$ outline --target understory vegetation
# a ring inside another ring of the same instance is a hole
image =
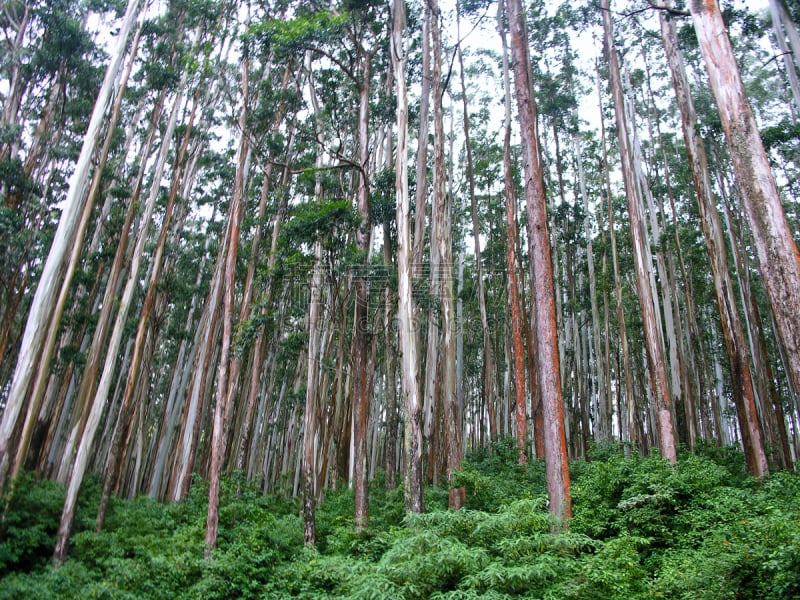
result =
[[[657,457],[628,456],[620,446],[594,447],[590,460],[571,462],[574,518],[563,532],[549,513],[542,461],[519,467],[513,439],[469,456],[456,483],[467,486],[467,509],[448,512],[446,489],[431,486],[426,492],[427,514],[405,516],[402,489],[387,490],[380,476],[370,487],[370,529],[356,535],[352,524],[353,496],[349,490],[328,490],[317,511],[318,547],[304,548],[299,501],[278,495],[265,496],[235,477],[225,479],[220,506],[220,538],[212,559],[203,558],[208,487],[198,480],[184,503],[160,504],[145,497],[113,501],[103,532],[94,532],[94,518],[100,491],[96,478],[85,483],[67,561],[59,569],[49,566],[64,492],[56,483],[20,478],[0,536],[0,598],[334,598],[650,598],[691,599],[800,597],[800,478],[796,472],[777,472],[762,481],[747,477],[740,452],[707,445],[682,453],[675,468]]]

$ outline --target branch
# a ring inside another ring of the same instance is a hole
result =
[[[621,17],[631,18],[650,10],[657,10],[667,12],[670,16],[683,17],[690,17],[691,15],[689,11],[676,9],[668,6],[660,6],[654,3],[653,0],[646,0],[648,6],[639,9],[626,12],[619,12],[613,11],[598,6],[599,10],[607,10]]]
[[[308,44],[307,49],[320,55],[328,59],[340,68],[348,78],[350,78],[353,82],[357,84],[358,80],[355,75],[354,71],[331,53],[318,46]]]
[[[277,166],[285,168],[289,168],[289,172],[293,175],[326,171],[353,168],[357,168],[357,166],[347,161],[339,164],[320,167],[292,168],[290,164],[275,160],[270,162]]]
[[[654,4],[653,0],[646,0],[650,7],[650,8],[667,12],[671,16],[686,17],[690,17],[691,15],[690,11],[676,9],[669,6],[661,6]]]
[[[761,64],[764,67],[768,66],[771,62],[776,61],[784,56],[788,55],[792,55],[794,53],[790,50],[775,55],[767,61]]]
[[[456,58],[458,45],[457,44],[455,48],[454,48],[447,74],[442,85],[441,94],[442,99],[447,90],[453,71],[455,59]]]

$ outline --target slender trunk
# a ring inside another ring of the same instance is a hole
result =
[[[182,173],[182,167],[192,128],[197,106],[197,95],[195,100],[178,154],[175,171],[172,176],[171,188],[152,262],[151,274],[139,319],[139,323],[135,337],[130,366],[128,370],[125,387],[117,421],[113,434],[103,476],[103,486],[96,524],[97,531],[102,530],[112,485],[118,470],[117,462],[120,455],[120,440],[126,434],[132,401],[138,384],[146,335],[150,326],[150,318],[156,296],[157,288],[162,270],[165,247],[178,194]]]
[[[160,189],[160,184],[177,118],[186,81],[185,74],[179,86],[178,97],[173,107],[154,170],[150,193],[142,217],[124,290],[119,302],[119,307],[111,336],[101,377],[87,417],[85,426],[81,436],[70,476],[54,554],[54,562],[61,565],[66,557],[67,545],[73,522],[79,488],[82,482],[94,442],[96,431],[105,408],[118,357],[117,357],[134,293],[138,285],[140,264],[148,237],[148,231]]]
[[[655,273],[651,268],[649,278],[655,312],[657,319],[660,344],[668,377],[666,385],[670,392],[670,404],[673,417],[683,405],[680,375],[680,361],[676,340],[673,304],[673,293],[670,287],[670,279],[667,273],[664,248],[662,242],[658,214],[648,178],[643,169],[645,161],[635,121],[635,100],[631,88],[629,73],[627,67],[624,74],[626,87],[628,91],[628,119],[631,135],[631,146],[635,180],[638,184],[638,197],[642,204],[642,213],[647,215],[650,227],[643,220],[643,231],[646,255],[645,265],[653,265],[653,254],[651,248],[655,249]],[[683,420],[679,420],[677,424],[673,424],[673,429],[678,441],[688,442],[688,433],[679,426]],[[643,57],[645,64],[645,87],[650,88],[650,76],[645,54]],[[650,139],[655,141],[655,137],[650,129]]]
[[[202,418],[202,407],[206,393],[207,381],[210,377],[212,356],[219,335],[218,317],[222,292],[225,262],[223,249],[229,244],[230,230],[230,216],[220,245],[220,250],[217,255],[214,271],[205,303],[203,313],[197,328],[194,343],[199,348],[192,366],[192,376],[183,412],[180,435],[177,444],[166,496],[174,501],[182,500],[189,491]]]
[[[101,308],[81,377],[76,400],[76,415],[65,450],[62,454],[63,459],[58,472],[58,480],[63,483],[68,478],[74,452],[75,443],[82,434],[89,405],[96,389],[103,349],[116,305],[115,299],[119,292],[130,235],[142,191],[145,173],[150,152],[153,146],[167,91],[162,90],[159,94],[152,112],[148,135],[140,153],[139,170],[133,189],[106,285]]]
[[[690,0],[689,6],[728,144],[737,183],[751,227],[760,271],[777,325],[777,329],[788,359],[788,370],[795,393],[800,394],[800,321],[797,310],[800,305],[800,251],[792,235],[754,116],[750,107],[719,8],[716,0]]]
[[[517,273],[516,242],[517,238],[516,201],[511,161],[511,95],[509,74],[508,53],[505,25],[505,2],[498,2],[498,28],[502,42],[503,56],[504,106],[504,142],[503,146],[504,190],[506,225],[506,252],[513,346],[515,403],[515,431],[519,464],[525,464],[527,460],[527,417],[525,371],[526,367],[523,331],[523,320]]]
[[[257,225],[250,247],[250,259],[244,284],[242,297],[238,316],[239,322],[245,322],[251,317],[257,259],[261,241],[261,227]],[[238,459],[241,448],[245,445],[237,443],[240,437],[247,437],[252,419],[252,411],[255,404],[255,397],[249,396],[244,408],[243,422],[239,428],[239,434],[232,445],[233,466],[238,470],[242,470]],[[236,395],[239,391],[239,383],[242,365],[242,353],[236,352],[231,361],[226,403],[229,412],[234,408]],[[274,162],[269,162],[266,166],[264,171],[256,217],[256,222],[261,223],[266,214],[270,189],[269,185]],[[281,103],[278,107],[277,114],[271,125],[270,131],[276,131],[285,115],[285,103]],[[284,92],[288,89],[290,63],[286,65],[284,72],[280,91]],[[294,138],[290,128],[287,155],[291,154]],[[231,422],[229,417],[225,422]],[[253,152],[249,147],[248,152]]]
[[[442,331],[442,353],[441,401],[444,409],[444,420],[446,471],[449,490],[449,507],[454,510],[461,508],[465,501],[465,488],[454,488],[452,484],[455,473],[461,467],[461,432],[456,393],[456,372],[455,339],[456,330],[451,239],[451,224],[450,207],[445,188],[446,183],[443,110],[442,103],[442,69],[441,16],[438,0],[428,0],[431,16],[431,41],[433,53],[433,83],[432,87],[434,131],[433,213],[435,224],[435,251],[438,258],[441,277],[439,282]]]
[[[466,155],[467,177],[471,216],[475,258],[475,282],[483,336],[483,384],[484,400],[488,407],[494,407],[496,395],[494,383],[496,369],[485,298],[480,242],[481,238],[479,224],[478,210],[475,192],[475,184],[469,122],[469,114],[462,52],[460,43],[457,49],[460,77],[463,117],[464,146]],[[493,422],[494,410],[490,410],[490,439],[494,440],[496,436],[497,425]]]
[[[418,135],[417,139],[413,244],[410,248],[409,273],[413,279],[421,281],[425,277],[424,260],[425,236],[425,224],[428,189],[428,151],[431,74],[430,57],[431,52],[430,35],[431,12],[427,2],[423,2],[422,45],[422,64]],[[431,392],[437,371],[436,345],[434,340],[438,338],[438,330],[434,319],[428,318],[427,347],[422,336],[422,312],[411,297],[411,312],[408,323],[414,330],[417,363],[414,368],[418,389],[415,395],[420,404],[420,424],[422,428],[422,436],[426,441],[430,439],[431,429],[432,400]],[[436,267],[432,256],[430,263],[430,296],[436,295]],[[419,488],[420,497],[419,512],[423,510],[421,499],[423,481],[420,479]],[[423,366],[422,347],[426,347],[423,378]],[[408,511],[411,500],[406,494],[406,507]],[[423,442],[420,438],[419,452],[422,453]],[[413,283],[409,281],[409,294],[413,289]],[[423,476],[420,453],[420,478]],[[431,220],[431,238],[433,238],[433,224]],[[407,420],[413,418],[410,412],[406,416]],[[413,407],[407,403],[406,408],[410,411]],[[407,472],[404,477],[408,478],[413,473]],[[407,465],[408,468],[416,468],[416,465]],[[429,460],[429,468],[434,464]]]
[[[510,44],[515,77],[515,91],[520,122],[527,207],[532,294],[536,296],[535,307],[537,331],[533,334],[537,345],[539,382],[543,406],[546,473],[551,513],[567,521],[572,515],[563,401],[560,377],[560,364],[551,254],[547,215],[547,203],[544,185],[542,158],[538,130],[538,112],[534,98],[533,81],[524,11],[520,0],[507,0],[510,34]]]
[[[226,434],[229,415],[228,404],[230,349],[233,340],[234,302],[236,265],[244,201],[244,194],[246,183],[246,164],[249,151],[249,136],[247,128],[247,118],[249,98],[249,58],[245,46],[242,64],[242,105],[239,117],[239,146],[237,152],[237,165],[230,208],[229,231],[224,278],[223,319],[223,328],[219,375],[217,385],[211,442],[211,453],[209,471],[209,497],[205,544],[205,553],[207,558],[216,547],[218,530],[220,482],[227,441]]]
[[[674,464],[677,460],[671,410],[671,399],[664,357],[659,335],[659,321],[649,276],[652,266],[647,262],[648,252],[644,233],[645,227],[641,212],[641,204],[637,190],[634,161],[630,141],[628,124],[624,108],[624,101],[618,60],[614,41],[610,10],[608,0],[601,0],[601,5],[605,36],[605,44],[610,74],[610,83],[614,104],[624,184],[627,198],[635,268],[635,277],[640,310],[643,320],[646,355],[658,432],[659,447],[663,458]]]
[[[579,188],[584,204],[584,231],[586,238],[586,257],[588,268],[590,301],[592,317],[592,337],[598,381],[598,410],[596,435],[599,441],[609,441],[612,437],[612,408],[609,395],[606,391],[608,380],[605,366],[608,360],[607,351],[605,355],[601,350],[600,321],[599,309],[597,299],[596,278],[594,261],[593,236],[590,217],[589,196],[587,192],[579,139],[577,132],[573,137],[574,150],[577,163]]]
[[[355,300],[356,308],[353,335],[353,369],[354,377],[353,418],[355,517],[355,525],[357,532],[366,529],[368,522],[368,497],[366,464],[367,458],[367,425],[370,401],[368,394],[369,388],[368,375],[370,371],[368,363],[367,344],[367,323],[368,281],[362,270],[355,276],[356,296]],[[369,189],[367,173],[369,166],[369,104],[371,69],[371,55],[361,49],[363,66],[362,79],[359,85],[358,140],[359,154],[359,165],[357,201],[358,212],[361,220],[356,233],[356,243],[358,250],[366,255],[368,251],[371,231]]]
[[[0,493],[4,486],[10,460],[10,445],[21,413],[27,401],[29,389],[40,359],[47,332],[46,324],[52,315],[57,301],[57,288],[63,277],[65,261],[71,244],[75,242],[75,236],[85,200],[85,190],[107,105],[121,63],[126,53],[128,38],[140,11],[140,0],[129,0],[105,76],[97,97],[75,169],[69,180],[69,187],[57,228],[34,295],[20,346],[20,351],[0,424]]]
[[[316,409],[319,377],[318,356],[320,345],[320,334],[318,325],[321,300],[322,272],[322,243],[318,240],[315,244],[315,261],[310,293],[311,293],[308,322],[309,334],[309,344],[306,393],[303,428],[303,507],[304,539],[305,545],[316,545],[315,511],[316,490],[315,485],[316,474],[315,447],[317,442]],[[318,178],[316,197],[321,196],[321,183]]]
[[[603,149],[602,163],[608,212],[608,222],[612,253],[612,266],[615,284],[616,316],[622,356],[622,368],[624,372],[625,383],[626,419],[620,418],[621,427],[620,434],[621,439],[625,439],[622,424],[627,431],[627,439],[634,445],[642,443],[638,435],[638,430],[635,426],[635,402],[632,370],[624,311],[621,275],[619,265],[614,216],[613,199],[610,183],[610,171],[607,154],[602,102],[600,97],[601,133],[601,141]],[[600,82],[598,78],[598,95],[600,95]]]
[[[104,168],[120,111],[128,78],[131,72],[142,29],[141,23],[133,39],[130,56],[123,73],[114,103],[111,110],[109,124],[85,204],[77,228],[66,271],[52,316],[48,325],[43,352],[38,365],[35,381],[28,400],[29,404],[20,439],[17,444],[11,475],[11,480],[16,479],[26,459],[34,427],[38,418],[47,382],[50,375],[50,367],[61,320],[71,289],[71,285],[79,260],[85,234],[100,185],[101,173]],[[0,477],[0,494],[2,491],[2,477]]]
[[[422,457],[422,439],[420,425],[418,338],[415,329],[415,313],[412,292],[412,249],[411,244],[409,195],[407,171],[408,153],[408,110],[406,80],[406,65],[407,59],[404,32],[406,26],[405,3],[401,0],[393,0],[392,56],[396,93],[397,147],[396,151],[395,176],[397,244],[398,288],[397,314],[401,373],[401,387],[404,404],[404,495],[406,512],[424,512]],[[416,235],[423,234],[420,229]]]
[[[752,378],[746,348],[746,340],[734,297],[734,289],[728,265],[727,254],[720,221],[715,202],[704,145],[696,133],[697,120],[689,85],[678,46],[675,24],[662,13],[660,14],[662,43],[665,49],[681,116],[684,138],[691,167],[704,236],[709,257],[717,302],[721,319],[723,339],[731,370],[731,388],[740,423],[744,451],[749,472],[757,477],[767,475],[768,469],[756,408]]]
[[[391,490],[396,488],[396,462],[395,457],[397,445],[398,421],[397,411],[396,358],[393,319],[395,304],[391,282],[387,280],[387,284],[384,293],[384,326],[386,401],[386,433],[384,467],[386,488]],[[394,266],[392,257],[396,255],[396,249],[392,247],[392,242],[390,234],[390,221],[386,220],[383,227],[384,235],[384,263],[388,269],[392,269]]]
[[[250,412],[255,410],[256,402],[259,390],[259,382],[261,374],[260,365],[264,365],[266,327],[262,325],[259,331],[253,351],[253,367],[251,371],[247,400],[247,416],[243,427],[244,431],[241,445],[237,454],[236,469],[240,471],[244,469],[245,457],[248,445],[252,448],[252,444],[247,444],[246,436],[250,435],[249,419],[253,419]],[[289,141],[289,147],[287,153],[287,162],[282,175],[280,187],[281,192],[279,203],[273,218],[271,239],[267,269],[269,273],[273,272],[277,257],[278,243],[282,224],[287,208],[288,196],[284,191],[291,175],[289,165],[295,138],[293,134]],[[273,278],[267,280],[267,286],[262,301],[261,316],[265,316],[272,302],[274,291]],[[248,480],[250,475],[251,468],[248,464]],[[251,451],[251,463],[254,455]],[[292,123],[292,132],[295,127]],[[254,431],[259,431],[256,427]],[[261,414],[259,410],[259,419]]]

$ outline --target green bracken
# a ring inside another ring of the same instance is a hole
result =
[[[352,525],[353,499],[350,490],[327,490],[317,513],[319,543],[316,548],[304,548],[299,502],[283,496],[264,496],[235,476],[223,482],[219,546],[211,559],[203,559],[206,484],[197,480],[188,499],[182,504],[160,504],[145,498],[113,501],[104,532],[94,533],[93,516],[99,492],[96,480],[86,484],[67,562],[60,569],[49,566],[63,490],[55,484],[23,476],[3,521],[0,542],[0,598],[394,598],[572,598],[576,599],[645,598],[795,598],[800,596],[800,476],[781,471],[760,482],[747,477],[739,453],[703,447],[681,454],[674,468],[658,457],[626,456],[622,446],[595,447],[590,460],[572,462],[574,518],[563,530],[548,512],[542,466],[535,461],[523,468],[514,463],[515,441],[506,439],[470,456],[457,482],[467,487],[468,507],[455,513],[446,510],[446,489],[427,489],[428,514],[404,516],[402,489],[387,490],[380,475],[370,486],[371,527],[357,534]]]

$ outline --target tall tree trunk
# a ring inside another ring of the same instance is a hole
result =
[[[257,259],[261,241],[261,227],[257,226],[250,245],[250,259],[244,284],[238,317],[239,322],[245,322],[251,317]],[[255,401],[254,396],[248,395],[248,399],[243,408],[243,421],[231,447],[232,466],[238,470],[242,470],[239,461],[240,450],[245,446],[238,443],[240,437],[248,437]],[[243,359],[242,354],[236,352],[231,361],[226,403],[228,410],[232,412],[236,397],[240,393],[239,384]],[[265,217],[268,203],[270,187],[270,180],[274,162],[270,161],[264,171],[256,217],[256,222],[261,223]],[[287,103],[283,102],[278,105],[276,116],[271,124],[270,132],[276,131],[283,120]],[[291,62],[285,67],[281,85],[281,92],[285,92],[288,87]],[[293,129],[290,125],[287,148],[287,158],[291,153],[294,141]],[[225,421],[230,423],[230,417]],[[252,148],[247,151],[252,152]]]
[[[371,371],[368,364],[367,341],[367,332],[368,320],[367,309],[369,284],[364,272],[360,269],[355,278],[356,295],[355,320],[353,332],[353,367],[354,383],[353,410],[354,476],[353,481],[355,496],[355,525],[357,532],[367,528],[368,522],[368,486],[366,466],[367,456],[367,424],[370,403],[368,375]],[[364,261],[368,260],[367,256],[371,234],[370,208],[368,175],[369,163],[369,104],[372,56],[361,48],[360,51],[363,71],[359,87],[358,136],[359,160],[357,207],[361,221],[356,232],[356,245],[358,250],[364,254]]]
[[[734,257],[735,273],[738,284],[740,301],[744,309],[745,326],[750,352],[753,362],[754,389],[757,403],[762,417],[762,425],[770,423],[774,415],[780,438],[785,436],[785,427],[783,417],[777,418],[778,413],[782,415],[781,399],[778,393],[764,334],[761,315],[756,296],[750,282],[750,271],[745,258],[743,247],[744,243],[739,240],[739,234],[734,230],[733,219],[725,181],[721,174],[717,171],[717,180],[723,202],[723,216],[725,223],[727,238]],[[773,457],[779,446],[783,446],[782,458],[777,461],[778,465],[782,463],[789,467],[792,462],[786,446],[777,439],[770,439],[770,428],[764,427],[761,432],[765,443],[773,447]],[[771,404],[774,410],[768,409]]]
[[[535,308],[537,331],[533,333],[538,351],[538,372],[543,406],[546,473],[551,512],[564,520],[572,516],[563,402],[560,378],[560,364],[551,255],[542,161],[538,130],[538,112],[534,97],[532,72],[526,32],[525,14],[520,0],[507,0],[510,34],[510,42],[515,79],[515,92],[520,122],[527,208],[532,294],[536,297]]]
[[[318,325],[321,300],[322,272],[322,246],[319,240],[315,243],[315,261],[310,293],[311,293],[308,322],[309,332],[309,344],[306,395],[303,428],[303,504],[304,540],[306,545],[314,545],[316,541],[315,511],[316,489],[315,483],[316,475],[315,447],[318,438],[316,419],[317,392],[319,377],[318,357],[320,342],[320,334]],[[318,178],[317,189],[321,196],[321,183]]]
[[[150,193],[142,217],[133,251],[126,284],[119,302],[119,306],[114,326],[106,353],[106,358],[100,380],[87,417],[83,432],[80,438],[73,466],[70,473],[54,556],[54,562],[59,565],[65,560],[69,536],[71,532],[76,506],[78,492],[87,467],[90,453],[94,445],[95,434],[107,402],[112,379],[117,365],[117,357],[129,311],[139,279],[139,267],[148,237],[148,231],[160,189],[160,184],[180,109],[187,76],[185,74],[178,86],[178,92],[162,142],[161,147],[154,170]]]
[[[460,43],[457,50],[460,77],[463,117],[464,144],[466,157],[467,177],[475,257],[475,281],[483,338],[483,386],[484,400],[489,407],[494,407],[496,402],[495,381],[495,373],[496,369],[494,353],[488,320],[484,287],[480,242],[481,238],[479,224],[478,210],[475,192],[475,182],[470,133],[468,104],[462,52]],[[494,414],[495,410],[490,410],[490,439],[494,440],[496,436],[496,419],[491,418]]]
[[[202,316],[197,327],[194,343],[198,348],[192,368],[191,381],[182,415],[181,432],[178,439],[166,496],[174,501],[181,501],[189,491],[203,413],[202,409],[206,395],[207,382],[213,372],[211,368],[212,358],[219,336],[218,318],[220,310],[225,264],[225,254],[224,249],[229,245],[230,225],[228,221],[217,255],[214,271],[205,303]]]
[[[249,136],[247,120],[249,97],[249,65],[248,48],[245,46],[242,64],[242,105],[239,117],[239,143],[237,151],[237,164],[230,207],[229,230],[224,279],[223,318],[223,328],[219,375],[218,375],[211,442],[211,453],[209,469],[209,496],[205,543],[205,551],[207,558],[216,547],[218,530],[220,482],[227,441],[227,423],[229,416],[228,402],[230,398],[228,393],[230,364],[230,350],[233,339],[234,301],[236,266],[247,176],[247,157],[249,153]]]
[[[96,523],[97,532],[103,528],[108,503],[110,498],[111,490],[119,468],[118,461],[121,454],[120,440],[126,435],[129,423],[131,406],[137,389],[145,343],[163,264],[164,252],[183,173],[183,165],[196,113],[198,96],[195,95],[193,106],[176,159],[170,192],[152,262],[151,272],[147,290],[140,315],[129,368],[116,424],[113,432],[103,477],[103,485]]]
[[[442,104],[442,62],[441,11],[437,0],[427,0],[431,13],[431,41],[433,53],[433,82],[432,86],[434,131],[433,216],[435,223],[435,248],[438,258],[441,277],[439,282],[442,331],[441,355],[442,359],[441,400],[444,410],[444,423],[446,470],[449,492],[449,507],[454,510],[460,509],[465,503],[465,491],[463,487],[453,488],[453,478],[461,466],[461,430],[456,391],[456,363],[455,340],[456,332],[452,248],[451,212],[445,188],[446,184],[443,111]]]
[[[651,266],[647,261],[648,251],[645,238],[645,226],[642,217],[628,126],[624,108],[624,100],[618,60],[614,41],[610,10],[608,0],[601,0],[601,6],[605,36],[605,43],[610,75],[610,84],[614,103],[624,185],[628,202],[638,299],[643,322],[648,371],[650,375],[650,389],[653,397],[660,450],[663,458],[674,464],[677,460],[672,416],[671,399],[665,361],[659,335],[659,321],[649,277]]]
[[[75,446],[82,433],[89,405],[96,389],[98,373],[100,369],[103,348],[105,344],[116,304],[114,300],[119,291],[130,236],[142,191],[146,168],[158,128],[166,96],[166,90],[162,89],[159,93],[152,112],[148,134],[140,152],[139,165],[139,172],[136,178],[106,285],[100,311],[82,372],[76,400],[75,417],[58,472],[58,481],[65,482],[69,475]]]
[[[140,11],[140,0],[129,0],[114,49],[95,103],[75,169],[69,180],[69,187],[57,228],[34,295],[20,346],[20,351],[0,424],[0,494],[4,486],[10,460],[10,445],[21,413],[27,400],[29,388],[40,359],[47,332],[46,324],[53,313],[57,299],[57,290],[64,273],[64,262],[73,243],[78,243],[75,236],[86,197],[85,191],[109,98],[112,92],[119,68],[127,50],[128,38]]]
[[[498,27],[502,44],[504,95],[504,131],[503,154],[504,182],[504,198],[506,222],[506,253],[511,316],[515,385],[515,431],[519,464],[525,464],[527,460],[527,414],[525,376],[526,365],[523,332],[523,319],[517,274],[516,242],[517,238],[516,207],[516,199],[511,161],[511,97],[505,17],[505,4],[502,0],[498,5]]]
[[[673,417],[678,408],[683,406],[680,373],[680,362],[675,331],[675,320],[672,300],[674,295],[670,287],[670,279],[667,273],[664,248],[662,242],[658,214],[648,178],[644,171],[645,158],[642,150],[635,118],[635,99],[631,88],[629,71],[626,67],[624,74],[624,80],[627,91],[628,124],[631,137],[631,154],[638,194],[637,195],[642,207],[642,214],[646,213],[649,229],[645,220],[642,221],[646,264],[651,266],[655,261],[656,271],[650,269],[649,278],[655,312],[657,319],[660,344],[663,353],[666,372],[669,378],[667,385],[670,392],[670,406]],[[678,441],[688,442],[688,435],[673,423],[673,435],[678,435]],[[649,68],[646,61],[646,56],[642,56],[645,63],[645,84],[649,88]],[[655,249],[655,260],[654,262],[651,247]],[[650,138],[655,141],[655,137],[650,130]]]
[[[749,472],[757,478],[768,474],[768,466],[757,415],[753,385],[746,347],[746,339],[736,305],[733,284],[728,265],[727,253],[718,212],[715,204],[704,145],[696,133],[697,120],[690,89],[677,41],[675,24],[661,10],[660,14],[662,42],[666,53],[680,112],[685,142],[690,163],[707,250],[709,256],[716,297],[722,324],[723,339],[730,366],[732,392],[742,434],[743,447]],[[664,0],[658,2],[668,5]]]
[[[592,338],[598,382],[597,394],[598,398],[598,408],[596,436],[598,440],[605,442],[612,439],[612,413],[611,398],[606,389],[609,384],[606,374],[606,364],[609,358],[601,350],[600,322],[599,309],[597,299],[596,278],[594,261],[593,236],[590,217],[589,198],[587,191],[579,138],[577,133],[572,136],[577,165],[579,189],[583,200],[584,214],[584,231],[586,238],[586,258],[588,267],[589,285],[592,325]]]
[[[624,430],[627,430],[628,440],[633,444],[642,444],[636,424],[635,413],[635,401],[633,381],[633,376],[624,311],[621,275],[619,265],[614,216],[613,197],[610,182],[610,170],[607,153],[602,101],[602,97],[600,97],[601,134],[602,152],[602,167],[604,174],[605,193],[607,198],[608,222],[612,253],[612,266],[615,284],[615,300],[617,324],[620,341],[620,349],[622,353],[622,368],[624,372],[625,384],[626,420],[620,414],[620,439],[625,439]],[[600,96],[600,81],[598,77],[598,95]]]
[[[404,34],[406,25],[405,4],[402,0],[393,0],[392,55],[397,103],[396,111],[397,129],[397,142],[395,170],[396,218],[397,237],[398,291],[397,311],[402,394],[404,403],[404,496],[406,512],[424,512],[422,452],[422,437],[420,427],[420,417],[418,339],[415,329],[415,314],[412,292],[412,262],[413,257],[411,244],[409,195],[407,169],[408,157],[408,109],[406,79],[406,66],[407,58]],[[422,236],[422,230],[415,234]],[[417,210],[422,210],[418,203]]]
[[[272,221],[272,231],[267,270],[272,274],[276,262],[278,245],[282,223],[287,210],[288,196],[284,191],[291,175],[289,165],[295,138],[293,122],[291,136],[288,143],[287,160],[282,176],[280,186],[280,199]],[[260,387],[259,382],[261,378],[261,367],[264,363],[266,345],[264,340],[266,333],[266,327],[262,324],[259,330],[253,352],[253,360],[247,397],[247,414],[255,410],[256,402]],[[245,456],[249,445],[252,450],[252,443],[248,445],[246,437],[251,435],[248,417],[245,417],[244,434],[241,439],[241,445],[238,451],[235,466],[236,470],[243,470],[245,466]],[[265,316],[273,301],[274,291],[274,280],[270,276],[262,300],[261,316]],[[251,466],[248,464],[248,480],[251,474]],[[262,418],[260,410],[257,414]],[[251,452],[251,459],[255,454]],[[253,430],[258,432],[258,427]]]
[[[386,489],[392,490],[397,487],[396,477],[397,465],[396,459],[398,430],[398,410],[396,377],[397,371],[397,365],[393,324],[395,311],[394,291],[391,283],[388,279],[384,291],[384,324],[385,364],[386,422],[384,454],[384,468]],[[383,226],[383,243],[384,263],[388,269],[394,269],[393,257],[397,252],[392,243],[390,232],[390,222],[387,218]],[[387,161],[391,161],[391,155],[387,155]],[[392,136],[387,136],[390,141]]]
[[[800,252],[791,232],[753,113],[750,107],[719,7],[716,0],[691,0],[689,4],[701,51],[703,55],[727,140],[736,179],[751,227],[761,275],[768,295],[780,338],[786,351],[790,378],[796,393],[800,394],[800,319],[797,314],[800,303]]]
[[[47,334],[44,341],[42,355],[39,359],[35,380],[29,396],[29,404],[22,431],[17,446],[10,479],[15,480],[25,462],[34,428],[38,418],[47,382],[51,374],[50,367],[62,316],[71,290],[71,284],[78,265],[85,234],[100,186],[101,175],[106,162],[114,131],[118,120],[127,83],[134,61],[143,25],[142,21],[134,37],[129,58],[126,64],[111,111],[106,134],[80,220],[78,224],[67,267],[57,300],[47,328]],[[0,472],[0,495],[3,488],[2,474]]]

